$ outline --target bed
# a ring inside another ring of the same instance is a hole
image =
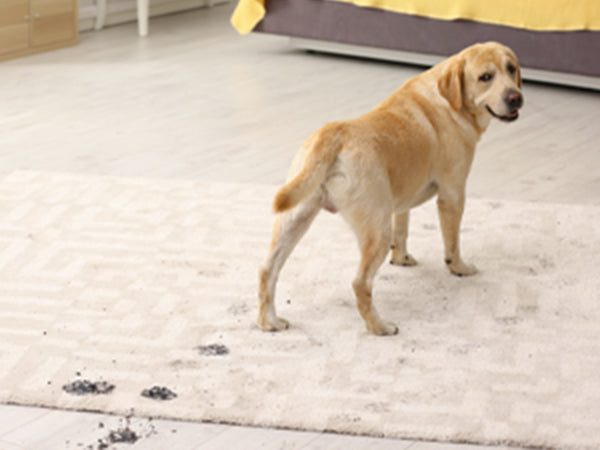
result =
[[[495,40],[512,47],[519,57],[525,79],[569,85],[600,90],[600,0],[428,0],[240,0],[232,17],[232,24],[241,33],[258,32],[289,36],[293,45],[310,50],[338,53],[424,65],[431,65],[475,42]]]

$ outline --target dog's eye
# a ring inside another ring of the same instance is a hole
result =
[[[486,82],[490,81],[493,77],[493,74],[489,73],[485,73],[479,77],[479,81]]]
[[[514,74],[516,71],[516,67],[512,64],[509,63],[507,67],[507,69],[509,73]]]

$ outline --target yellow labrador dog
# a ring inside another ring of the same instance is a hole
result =
[[[293,162],[287,184],[276,194],[273,207],[277,214],[269,252],[259,271],[259,301],[258,324],[261,329],[271,331],[281,330],[290,326],[287,321],[277,316],[274,300],[276,283],[282,266],[321,208],[339,213],[349,224],[356,235],[361,253],[361,261],[353,284],[358,310],[365,322],[368,331],[377,335],[397,334],[398,329],[394,324],[381,319],[372,301],[373,278],[390,250],[392,264],[413,265],[417,262],[407,251],[406,243],[410,210],[436,195],[445,249],[445,263],[452,273],[459,276],[476,274],[476,268],[461,259],[459,248],[459,228],[465,200],[465,186],[477,143],[493,117],[506,121],[514,121],[523,102],[520,71],[516,55],[508,48],[498,43],[490,42],[471,46],[408,81],[372,111],[355,119],[331,123],[314,132],[303,144]]]

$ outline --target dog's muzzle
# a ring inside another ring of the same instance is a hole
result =
[[[523,104],[523,97],[520,92],[515,90],[510,90],[507,94],[504,100],[507,105],[510,112],[505,115],[499,115],[494,112],[489,105],[486,105],[486,108],[491,115],[501,120],[510,122],[516,120],[519,115],[519,110]]]

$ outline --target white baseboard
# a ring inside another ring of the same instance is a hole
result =
[[[310,39],[292,37],[289,42],[293,47],[327,53],[347,55],[405,63],[423,66],[432,66],[446,58],[443,56],[385,49]],[[522,75],[525,80],[564,85],[596,90],[600,90],[600,77],[595,77],[559,72],[532,69],[526,67],[522,69]]]

